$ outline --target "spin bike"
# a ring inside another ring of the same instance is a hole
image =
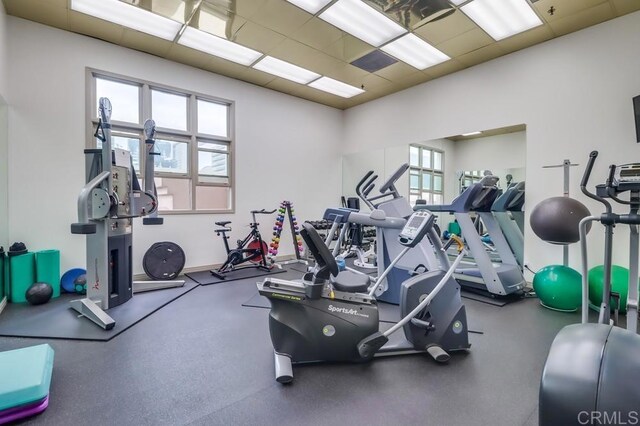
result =
[[[217,269],[210,271],[215,277],[222,280],[226,279],[226,274],[235,270],[249,268],[256,268],[268,271],[271,269],[267,262],[268,247],[264,240],[262,239],[258,228],[259,224],[256,219],[256,214],[273,214],[276,210],[267,211],[264,209],[251,211],[253,221],[249,225],[251,229],[248,235],[242,240],[237,240],[237,247],[233,249],[230,248],[228,241],[230,237],[226,234],[232,230],[228,225],[232,222],[230,221],[221,221],[214,223],[222,228],[214,230],[217,236],[222,236],[227,256],[226,261]],[[238,267],[243,264],[245,265]]]

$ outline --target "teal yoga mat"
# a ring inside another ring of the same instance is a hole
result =
[[[36,282],[43,282],[51,285],[53,289],[53,293],[52,297],[55,298],[60,295],[60,254],[59,250],[44,250],[36,252]]]
[[[10,271],[9,270],[10,278],[10,302],[15,303],[19,303],[26,302],[25,292],[35,281],[36,276],[35,271],[35,253],[31,252],[23,254],[9,257]]]

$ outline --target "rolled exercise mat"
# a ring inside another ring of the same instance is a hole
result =
[[[31,252],[23,254],[9,257],[10,271],[10,302],[15,303],[27,302],[25,295],[26,291],[35,282],[35,253]]]
[[[59,250],[44,250],[36,252],[36,282],[43,282],[52,286],[53,290],[52,298],[57,298],[60,294],[60,254]]]

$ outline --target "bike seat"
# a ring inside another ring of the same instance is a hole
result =
[[[231,223],[231,221],[218,221],[220,222],[215,222],[216,225],[223,226],[223,227],[226,226],[226,225]]]
[[[336,290],[351,293],[362,293],[367,292],[370,282],[368,275],[359,274],[352,271],[346,270],[347,271],[342,271],[335,277],[331,276],[331,283]]]
[[[271,214],[275,213],[276,210],[275,209],[270,211],[264,210],[266,209],[262,209],[260,210],[253,210],[249,213],[254,214]]]

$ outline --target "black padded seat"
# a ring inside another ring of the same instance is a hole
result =
[[[216,225],[222,226],[226,226],[226,225],[231,223],[231,221],[218,221],[220,222],[215,222]]]
[[[331,276],[331,283],[336,290],[344,292],[355,293],[360,293],[367,292],[370,281],[367,275],[360,274],[347,270],[346,271],[342,271],[335,277]]]

